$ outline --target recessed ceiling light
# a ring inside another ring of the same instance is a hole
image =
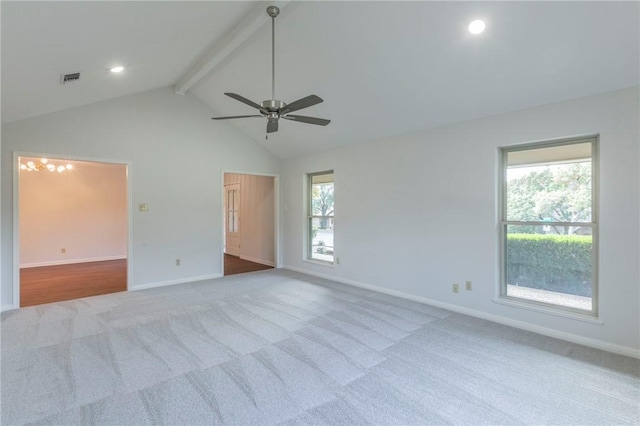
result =
[[[123,71],[124,69],[124,67],[122,66],[117,66],[110,69],[110,71],[114,73],[119,73]]]
[[[480,20],[474,20],[469,24],[468,29],[470,33],[476,35],[482,33],[485,29],[486,26],[484,21]]]

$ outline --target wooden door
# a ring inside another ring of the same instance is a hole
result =
[[[224,185],[225,196],[224,194],[225,210],[225,253],[230,255],[239,256],[240,252],[239,224],[240,220],[239,216],[240,190],[240,185],[238,184]]]

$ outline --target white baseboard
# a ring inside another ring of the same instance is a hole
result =
[[[0,312],[2,312],[15,309],[14,305],[10,304],[11,305],[1,305],[0,308]]]
[[[220,278],[224,275],[220,274],[209,274],[211,275],[206,275],[190,277],[158,282],[154,282],[132,286],[128,291],[135,291],[148,289],[166,286],[207,280]]]
[[[374,291],[385,294],[433,306],[501,324],[578,344],[606,351],[640,359],[640,350],[610,343],[548,328],[531,324],[497,315],[484,312],[407,293],[389,289],[352,280],[307,270],[302,268],[284,265],[283,268],[293,271],[330,280],[349,285]]]
[[[21,269],[26,268],[61,265],[70,264],[83,263],[103,261],[116,260],[127,259],[127,255],[117,255],[113,256],[107,256],[91,258],[69,259],[52,261],[21,264],[20,267]]]
[[[269,266],[274,267],[275,263],[273,261],[269,261],[261,259],[251,257],[242,255],[240,255],[240,259],[241,259]]]

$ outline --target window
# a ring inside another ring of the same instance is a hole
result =
[[[227,194],[226,200],[227,202],[227,215],[226,230],[233,233],[238,232],[238,220],[239,216],[238,205],[238,184],[234,185],[230,185],[225,187]]]
[[[597,315],[597,181],[597,137],[505,148],[501,149],[502,187],[501,234],[502,247],[501,254],[501,297],[526,303],[593,315]]]
[[[308,179],[309,184],[308,191],[308,220],[307,224],[308,230],[307,258],[311,260],[315,260],[333,263],[334,257],[334,235],[333,231],[334,225],[334,178],[333,171],[309,174]]]

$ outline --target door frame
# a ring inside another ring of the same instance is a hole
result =
[[[221,228],[220,249],[220,266],[221,276],[224,276],[224,234],[225,230],[224,181],[225,173],[273,177],[274,179],[274,258],[275,262],[274,269],[282,268],[280,247],[281,243],[280,232],[280,175],[272,173],[264,173],[245,171],[240,171],[225,169],[221,169],[220,195],[221,205],[220,209],[221,213],[221,220],[220,224]]]
[[[131,161],[108,159],[101,158],[52,154],[39,152],[39,153],[19,151],[13,151],[13,259],[13,290],[12,301],[13,309],[20,309],[20,234],[19,209],[20,201],[19,197],[20,171],[18,164],[19,157],[42,157],[50,159],[92,162],[96,163],[119,164],[126,166],[127,214],[127,291],[131,291],[131,281],[133,266],[131,259],[132,247],[132,223],[133,215],[132,202]]]

